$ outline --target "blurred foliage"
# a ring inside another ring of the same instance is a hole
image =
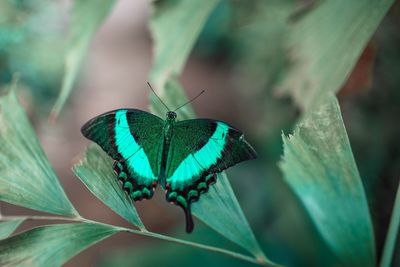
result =
[[[25,220],[21,218],[21,219],[8,220],[6,221],[0,222],[0,240],[6,238],[14,232],[24,221]]]
[[[161,92],[161,97],[166,105],[173,110],[183,104],[187,99],[186,95],[176,75],[174,75],[167,81],[165,85],[163,91],[159,90],[157,94]],[[154,94],[150,94],[150,110],[155,114],[164,119],[166,113],[166,109],[160,102]],[[176,112],[180,120],[191,119],[195,118],[195,114],[193,109],[191,105],[187,105],[176,111]]]
[[[79,71],[90,43],[93,36],[113,7],[115,2],[114,0],[74,0],[72,9],[71,10],[71,21],[69,29],[69,41],[66,48],[65,61],[65,68],[63,77],[61,90],[57,100],[52,110],[51,118],[52,120],[56,119],[59,114],[72,90]]]
[[[306,13],[291,18],[293,22],[288,33],[288,44],[293,62],[291,67],[279,87],[281,92],[289,93],[300,107],[304,110],[314,108],[328,92],[336,93],[341,88],[369,40],[390,7],[395,0],[386,0],[377,2],[373,0],[367,1],[356,1],[338,0],[336,1],[319,1],[307,7]]]
[[[104,19],[112,8],[115,1],[111,0],[93,1],[74,0],[70,12],[70,26],[66,27],[68,15],[65,11],[65,3],[59,1],[43,0],[39,1],[27,0],[6,0],[0,2],[0,85],[9,83],[14,73],[19,73],[21,77],[21,83],[29,89],[35,105],[42,111],[47,111],[52,101],[61,89],[60,93],[53,109],[52,116],[57,116],[71,92],[92,37]]]
[[[368,198],[371,207],[377,242],[378,252],[382,250],[392,208],[400,170],[400,144],[399,140],[400,132],[399,122],[400,106],[400,93],[399,89],[400,79],[399,75],[400,69],[400,34],[398,27],[400,20],[400,6],[398,2],[385,19],[372,41],[377,50],[374,65],[372,86],[366,90],[345,92],[339,94],[345,121],[355,157],[362,178],[365,185]]]
[[[210,14],[213,10],[220,0],[188,1],[176,0],[170,1],[156,1],[152,3],[152,15],[150,21],[150,27],[154,40],[154,61],[150,76],[150,81],[154,84],[156,89],[161,91],[161,96],[165,96],[163,90],[166,83],[172,76],[177,75],[182,71],[184,65],[195,42]]]
[[[149,24],[150,31],[152,35],[154,44],[153,53],[154,54],[153,65],[149,75],[149,79],[153,85],[158,94],[172,111],[188,100],[183,89],[178,80],[180,74],[196,41],[210,14],[215,8],[220,0],[192,1],[174,0],[172,1],[156,1],[151,4],[152,12]],[[165,115],[165,108],[154,95],[150,94],[151,102],[150,109],[157,115],[163,118]],[[193,110],[187,105],[178,111],[178,115],[181,120],[195,117]]]
[[[59,86],[63,65],[62,55],[64,50],[64,17],[61,1],[41,0],[42,1],[26,0],[6,0],[0,2],[0,85],[8,84],[11,80],[14,73],[19,73],[21,80],[21,84],[26,85],[33,99],[38,111],[43,111],[50,106],[52,100],[55,96]]]
[[[231,59],[237,65],[236,70],[240,75],[241,87],[251,85],[251,91],[258,91],[265,95],[265,91],[269,90],[277,84],[290,66],[290,61],[287,51],[287,42],[290,26],[289,19],[295,10],[297,2],[292,0],[272,0],[270,1],[254,1],[252,5],[247,5],[242,2],[236,3],[232,20],[233,27],[239,29],[231,34],[231,39],[233,46]]]

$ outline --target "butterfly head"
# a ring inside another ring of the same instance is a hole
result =
[[[168,111],[166,114],[168,122],[169,121],[175,121],[177,116],[176,112],[172,111]]]

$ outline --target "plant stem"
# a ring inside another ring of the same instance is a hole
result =
[[[138,230],[122,227],[101,223],[94,221],[85,219],[82,221],[90,223],[101,224],[114,227],[119,229],[120,231],[145,236],[156,238],[162,240],[169,241],[174,243],[181,244],[214,252],[226,255],[245,261],[263,266],[273,267],[277,267],[281,266],[271,262],[266,259],[255,258],[239,253],[224,249],[212,246],[202,244],[184,240],[164,235],[152,232],[145,230]]]
[[[383,250],[382,259],[381,257],[380,267],[390,267],[393,256],[393,253],[396,245],[396,241],[400,225],[400,180],[399,183],[395,201],[389,226]]]
[[[252,257],[228,250],[220,248],[207,245],[201,244],[180,239],[152,232],[134,230],[126,228],[121,228],[122,231],[126,231],[131,233],[136,234],[147,236],[159,239],[189,246],[206,250],[226,255],[242,260],[252,263],[264,266],[280,266],[268,261],[264,260],[259,260]]]
[[[0,220],[14,220],[18,219],[33,220],[54,220],[71,221],[80,222],[84,220],[82,217],[70,217],[52,216],[34,216],[28,215],[30,216],[0,216]]]
[[[142,230],[138,230],[127,228],[117,226],[103,223],[91,220],[81,217],[70,217],[48,216],[1,216],[0,220],[12,220],[16,219],[37,220],[59,220],[79,222],[88,223],[99,224],[113,227],[117,229],[122,232],[126,232],[139,235],[151,237],[158,239],[202,249],[209,251],[226,255],[238,259],[263,266],[272,267],[278,267],[279,265],[273,263],[264,258],[256,258],[232,251],[212,246],[197,243],[176,238],[148,231],[144,229]]]

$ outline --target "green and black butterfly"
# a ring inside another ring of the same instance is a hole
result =
[[[95,142],[114,160],[114,170],[124,189],[134,201],[151,198],[158,183],[166,190],[166,200],[183,208],[186,218],[186,231],[189,233],[193,231],[194,226],[190,207],[191,203],[199,200],[201,193],[207,192],[210,185],[216,182],[216,174],[242,161],[256,158],[256,152],[245,139],[241,132],[224,122],[210,119],[196,119],[176,121],[177,115],[174,111],[168,111],[165,120],[147,112],[135,109],[118,109],[98,116],[87,122],[81,130],[85,137]]]

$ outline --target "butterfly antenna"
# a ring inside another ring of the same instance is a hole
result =
[[[150,84],[151,83],[147,82],[148,85],[151,90],[160,101],[165,107],[169,112],[170,110],[168,107],[157,94]]]
[[[174,112],[188,104],[192,102],[200,96],[206,91],[204,90],[202,90],[199,94],[187,102],[175,109]]]

